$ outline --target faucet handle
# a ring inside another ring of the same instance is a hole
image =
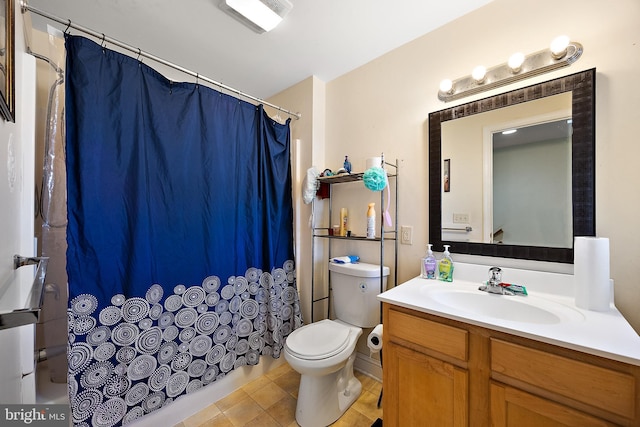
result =
[[[501,268],[497,267],[491,267],[489,270],[489,278],[491,283],[496,285],[502,282],[502,272]]]

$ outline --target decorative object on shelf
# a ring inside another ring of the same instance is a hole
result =
[[[552,41],[549,48],[528,55],[518,52],[512,55],[507,62],[488,69],[481,65],[474,68],[471,75],[460,78],[453,81],[446,79],[440,83],[438,98],[445,102],[451,101],[495,88],[571,65],[579,59],[583,51],[583,46],[577,42],[573,42],[566,36],[560,36]]]
[[[372,167],[365,171],[363,177],[363,181],[366,188],[373,191],[382,191],[387,185],[387,176],[385,171],[381,168],[376,166],[377,167]]]
[[[347,173],[351,173],[352,168],[352,164],[351,163],[348,159],[348,156],[345,155],[345,159],[343,165],[344,168]]]
[[[388,182],[388,177],[386,172],[382,167],[374,166],[366,170],[363,175],[363,182],[366,188],[373,191],[383,191],[386,187],[388,196],[386,208],[382,214],[386,224],[390,227],[392,226],[391,216],[389,212],[389,207],[391,195],[390,194],[390,188]],[[380,162],[381,166],[384,165],[384,155],[382,155]]]

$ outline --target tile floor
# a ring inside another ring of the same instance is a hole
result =
[[[226,397],[216,402],[180,423],[174,427],[280,427],[296,427],[295,414],[300,375],[286,363],[274,370],[242,387]],[[362,382],[362,393],[358,399],[339,420],[331,425],[338,427],[370,427],[378,418],[382,418],[382,409],[376,408],[381,389],[381,383],[366,375],[356,371],[355,376]]]

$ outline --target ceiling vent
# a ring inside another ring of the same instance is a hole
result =
[[[292,8],[292,3],[287,0],[225,0],[220,3],[220,7],[227,13],[253,30],[258,33],[268,32],[277,26]]]

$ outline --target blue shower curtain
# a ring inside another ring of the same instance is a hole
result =
[[[217,380],[239,366],[257,364],[261,356],[279,357],[286,336],[302,323],[295,280],[289,122],[283,125],[270,120],[262,108],[194,83],[174,83],[137,60],[105,48],[83,37],[66,35],[66,153],[68,196],[67,268],[69,280],[69,390],[73,421],[75,425],[118,426],[136,419]]]

